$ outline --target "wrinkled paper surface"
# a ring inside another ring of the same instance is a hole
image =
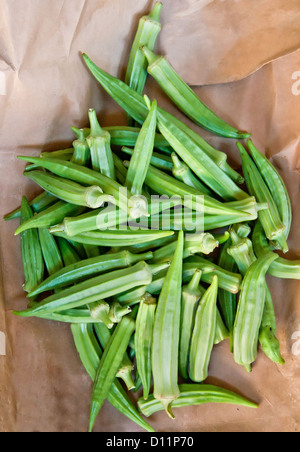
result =
[[[110,100],[84,66],[80,52],[86,52],[100,67],[118,77],[123,77],[138,18],[152,8],[153,1],[63,0],[0,0],[0,117],[1,217],[20,205],[22,193],[31,198],[41,191],[35,184],[23,177],[24,162],[16,160],[17,154],[38,155],[43,150],[54,150],[69,146],[74,138],[71,129],[73,125],[81,127],[86,126],[88,108],[95,107],[103,125],[125,125],[125,117],[116,104]],[[299,168],[300,66],[299,1],[295,0],[202,0],[165,0],[162,15],[163,29],[157,44],[157,51],[166,54],[171,63],[185,80],[194,86],[197,93],[216,113],[238,128],[251,132],[255,143],[272,161],[284,178],[292,200],[294,219],[290,239],[290,258],[300,258],[299,221]],[[22,288],[23,278],[19,237],[13,237],[19,221],[6,223],[0,219],[1,274],[0,301],[0,432],[83,432],[87,430],[90,403],[91,383],[82,366],[74,346],[69,326],[33,318],[24,319],[13,316],[11,309],[24,309],[26,301]],[[163,412],[155,415],[149,421],[157,432],[231,431],[300,432],[300,327],[300,282],[268,277],[278,321],[278,335],[286,363],[283,367],[272,364],[261,351],[250,375],[234,363],[227,340],[214,348],[208,381],[240,393],[261,404],[258,410],[226,405],[207,405],[176,410],[176,420],[170,421]],[[135,431],[141,430],[106,402],[96,423],[95,430],[108,432]],[[192,126],[214,146],[227,152],[233,167],[239,168],[240,162],[234,141],[218,138],[196,127]],[[190,124],[167,99],[153,79],[148,78],[146,91],[152,98],[156,97],[161,105]]]

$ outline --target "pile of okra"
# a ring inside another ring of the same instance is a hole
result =
[[[257,408],[257,404],[236,393],[207,383],[214,346],[227,339],[234,362],[250,372],[259,352],[277,364],[284,364],[277,335],[276,317],[271,293],[267,284],[267,275],[277,278],[300,279],[300,261],[292,261],[282,257],[288,250],[288,240],[292,219],[292,209],[287,189],[277,170],[253,142],[249,133],[239,131],[213,113],[175,71],[165,57],[155,54],[154,47],[161,28],[160,17],[162,4],[158,2],[150,13],[140,19],[130,55],[125,80],[120,80],[103,71],[84,53],[83,59],[88,69],[104,89],[126,113],[127,126],[101,127],[96,111],[92,108],[88,111],[88,127],[80,129],[73,127],[74,140],[69,149],[41,153],[40,157],[19,156],[28,163],[23,174],[41,187],[42,193],[30,202],[24,195],[20,208],[6,216],[6,220],[20,218],[20,225],[15,234],[21,236],[21,248],[28,305],[24,311],[13,311],[16,315],[50,321],[69,323],[79,357],[92,380],[89,431],[93,430],[95,421],[106,399],[118,410],[146,431],[154,431],[144,418],[164,409],[171,419],[179,407],[209,403],[225,403]],[[239,172],[229,165],[226,154],[212,147],[200,134],[159,106],[156,100],[143,94],[149,74],[177,108],[198,126],[226,139],[235,139],[242,164]],[[137,403],[133,403],[128,391],[137,393]]]

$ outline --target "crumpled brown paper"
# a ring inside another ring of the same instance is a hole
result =
[[[0,15],[0,118],[1,216],[19,206],[22,194],[32,197],[39,192],[37,186],[23,177],[24,163],[15,159],[18,154],[38,154],[42,150],[54,150],[69,145],[73,139],[71,125],[86,126],[88,108],[96,107],[103,125],[125,124],[125,117],[116,104],[109,99],[85,68],[79,52],[84,51],[101,67],[114,75],[123,77],[130,48],[139,17],[151,9],[153,1],[63,0],[25,0],[21,2],[2,0]],[[300,65],[299,10],[297,0],[253,0],[225,1],[165,0],[162,15],[163,29],[157,45],[187,82],[196,85],[211,85],[194,89],[202,100],[227,121],[241,129],[250,131],[255,143],[271,160],[280,171],[287,185],[293,204],[294,220],[290,238],[290,258],[300,257],[299,225],[299,167]],[[23,279],[19,239],[13,236],[19,221],[5,223],[0,220],[1,271],[2,279],[0,298],[0,332],[5,334],[6,355],[0,355],[0,432],[66,432],[87,431],[91,383],[81,364],[74,346],[69,326],[38,319],[24,319],[14,316],[10,310],[25,308],[26,302],[22,289]],[[300,430],[300,331],[299,282],[268,277],[278,320],[278,334],[286,364],[281,367],[272,363],[260,352],[252,373],[248,374],[233,362],[227,341],[215,347],[210,368],[209,381],[242,394],[261,404],[257,410],[224,405],[210,405],[177,410],[175,421],[170,421],[163,412],[152,417],[150,422],[157,432],[232,431],[294,432]],[[96,424],[95,430],[108,432],[141,431],[106,402]],[[232,165],[238,169],[240,162],[234,141],[222,139],[191,125],[204,137],[214,146],[227,152]],[[190,124],[166,98],[153,79],[148,78],[146,90],[152,98],[158,98],[159,104]]]

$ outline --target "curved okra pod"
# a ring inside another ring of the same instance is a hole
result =
[[[90,150],[91,158],[91,162],[93,170],[98,171],[102,174],[111,179],[115,180],[115,170],[113,156],[111,148],[111,140],[109,132],[102,129],[98,121],[95,109],[89,109],[89,117],[91,126],[89,135],[86,139]]]
[[[90,378],[94,381],[99,364],[103,353],[99,345],[94,332],[91,326],[78,324],[70,326],[73,336],[75,345],[83,365]],[[119,411],[138,425],[149,432],[153,432],[153,429],[140,415],[129,398],[126,392],[119,381],[115,379],[111,386],[111,387],[107,396],[107,400]]]
[[[133,118],[139,123],[143,123],[148,113],[148,110],[143,96],[138,93],[121,81],[110,75],[95,65],[86,54],[83,54],[83,58],[87,66],[93,75],[111,97],[126,111],[129,116]],[[184,134],[188,135],[216,164],[226,174],[233,180],[239,183],[243,183],[243,178],[227,164],[227,156],[226,154],[215,149],[211,146],[198,134],[185,124],[159,107],[158,110],[159,114],[163,115],[164,119],[173,123],[178,128],[182,130]]]
[[[173,408],[182,408],[180,407],[199,405],[209,403],[216,403],[240,405],[251,408],[257,408],[258,405],[243,397],[233,392],[213,385],[199,384],[183,384],[179,386],[180,391],[180,395],[173,403]],[[147,401],[146,401],[141,398],[138,401],[138,407],[140,411],[144,416],[149,417],[155,413],[164,409],[163,405],[160,401],[155,399],[153,395],[150,395]]]
[[[150,392],[152,377],[152,347],[155,313],[157,304],[156,299],[149,294],[146,293],[141,300],[136,320],[136,329],[134,339],[135,351],[137,370],[143,386],[143,396],[145,400],[147,400]]]
[[[85,208],[81,206],[77,206],[73,204],[67,203],[63,201],[59,201],[44,210],[36,214],[20,225],[20,227],[15,231],[15,235],[17,235],[24,231],[31,229],[42,228],[48,228],[59,223],[67,216],[80,215],[85,211]]]
[[[203,103],[195,93],[183,80],[176,72],[169,63],[165,57],[155,55],[152,50],[144,46],[142,50],[148,61],[148,73],[153,76],[163,90],[179,109],[197,124],[217,135],[228,138],[240,139],[244,139],[250,136],[250,134],[239,131],[225,122]]]
[[[57,198],[49,193],[44,191],[39,195],[29,202],[29,204],[32,209],[34,213],[38,213],[46,209],[57,202]],[[5,214],[4,220],[7,221],[15,219],[20,218],[21,214],[21,207],[6,215]]]
[[[260,327],[262,320],[264,311],[266,294],[266,281],[265,276],[270,265],[278,256],[273,253],[269,253],[263,257],[256,260],[248,269],[243,280],[233,332],[233,346],[234,358],[237,363],[249,367],[255,361],[257,354]]]
[[[146,176],[153,152],[156,128],[157,102],[154,100],[150,106],[150,100],[148,99],[150,109],[146,119],[142,127],[134,149],[133,155],[130,160],[125,183],[128,189],[133,196],[137,196],[142,195],[142,191]]]
[[[114,197],[104,194],[101,188],[97,186],[84,187],[74,182],[40,171],[32,171],[25,174],[25,176],[34,181],[44,189],[58,198],[68,203],[75,205],[88,207],[92,209],[99,208],[106,202],[114,203]]]
[[[108,395],[112,384],[121,365],[125,353],[129,344],[130,339],[135,329],[135,321],[129,316],[125,316],[117,326],[105,349],[97,370],[94,382],[91,405],[89,429],[90,433],[93,429],[94,423],[98,414],[102,407],[104,402]]]
[[[191,379],[196,382],[202,382],[207,378],[209,365],[212,351],[214,345],[216,334],[217,305],[218,283],[218,277],[214,276],[213,282],[200,301],[195,317],[195,323],[192,334],[191,340],[189,362],[189,375]]]
[[[151,283],[152,279],[152,274],[148,266],[145,262],[140,262],[132,267],[114,271],[87,280],[77,284],[69,288],[64,289],[48,297],[44,300],[31,308],[21,312],[14,311],[15,315],[25,316],[35,316],[36,313],[45,312],[59,312],[67,309],[79,307],[99,300],[108,298],[135,287],[147,285]]]
[[[44,262],[38,232],[37,230],[27,230],[21,233],[21,252],[25,279],[24,290],[27,292],[31,292],[43,281],[44,275]],[[25,196],[23,197],[21,207],[21,224],[29,220],[33,217],[33,212]]]
[[[155,44],[161,29],[161,25],[159,21],[162,7],[162,2],[156,2],[153,9],[149,15],[142,17],[139,21],[138,27],[132,47],[130,54],[124,82],[140,94],[142,95],[147,77],[147,59],[141,50],[140,50],[143,45],[147,45],[150,49],[154,49]]]
[[[180,343],[179,348],[179,371],[182,377],[186,380],[188,379],[188,363],[190,346],[193,328],[196,307],[203,293],[199,286],[202,274],[201,270],[196,270],[190,282],[182,288],[181,309]]]
[[[279,245],[283,252],[288,252],[288,246],[285,235],[285,227],[281,219],[272,195],[260,172],[243,146],[239,143],[236,143],[241,154],[243,170],[247,186],[250,193],[255,196],[258,202],[266,203],[269,205],[269,209],[260,211],[258,215],[265,232],[268,239],[278,242]]]
[[[291,228],[292,218],[292,209],[291,202],[287,188],[282,178],[275,167],[272,164],[268,158],[259,151],[251,140],[247,140],[248,148],[252,157],[264,179],[271,193],[280,215],[282,221],[285,227],[285,235],[287,239]]]
[[[38,229],[39,236],[43,257],[47,271],[48,271],[48,275],[52,275],[63,268],[64,266],[61,254],[58,246],[54,237],[49,233],[48,229],[44,228]]]
[[[265,283],[265,299],[263,315],[260,329],[259,340],[267,356],[272,360],[276,360],[275,362],[282,364],[284,362],[280,353],[280,344],[276,337],[277,326],[272,297],[266,282]],[[240,226],[235,226],[230,229],[231,241],[231,245],[227,250],[228,254],[234,259],[241,273],[244,277],[250,267],[257,259],[254,253],[252,241],[249,238],[239,235]],[[249,369],[249,365],[245,367]]]
[[[91,155],[89,146],[87,143],[83,128],[82,130],[81,128],[79,132],[80,133],[77,139],[73,141],[73,144],[74,152],[72,156],[71,161],[79,165],[86,166],[90,159]]]
[[[278,256],[278,259],[272,263],[268,270],[268,274],[278,278],[287,279],[300,279],[300,260],[289,260]],[[253,243],[255,252],[258,257],[261,257],[270,252],[272,252],[272,249],[266,237],[261,224],[257,222],[254,228],[253,235]]]
[[[65,267],[67,267],[76,263],[80,261],[81,259],[77,251],[73,246],[73,245],[63,238],[57,237],[56,240],[63,260],[64,266]]]
[[[135,385],[132,378],[132,374],[134,366],[127,353],[125,351],[120,367],[117,372],[116,377],[123,380],[128,390],[131,390],[135,388]],[[106,325],[99,323],[94,326],[95,332],[98,339],[102,348],[105,350],[111,338],[112,334]],[[120,319],[118,323],[123,319]]]
[[[142,254],[133,254],[128,251],[120,251],[122,252],[108,254],[89,259],[81,260],[62,269],[55,274],[46,279],[28,295],[30,297],[34,297],[41,293],[52,290],[72,285],[81,281],[108,271],[115,269],[125,268],[135,264],[140,261],[149,260],[153,257],[153,253],[149,252]]]
[[[178,385],[178,354],[180,327],[181,294],[182,278],[182,271],[184,240],[184,233],[180,231],[178,237],[177,247],[172,262],[165,279],[159,296],[155,319],[153,336],[152,363],[154,386],[154,397],[162,403],[169,416],[173,418],[172,407],[172,402],[179,397],[180,393]]]
[[[121,247],[144,243],[153,240],[174,235],[173,231],[145,230],[139,230],[133,231],[130,229],[123,229],[119,230],[97,231],[91,231],[84,233],[82,233],[72,237],[73,241],[85,244],[92,245],[102,246],[107,247]],[[69,238],[66,234],[62,232],[55,232],[54,230],[53,234],[64,238]]]

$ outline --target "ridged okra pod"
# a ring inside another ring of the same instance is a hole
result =
[[[180,391],[180,395],[173,403],[173,408],[179,408],[189,406],[201,405],[208,403],[215,403],[239,405],[251,408],[258,408],[257,404],[233,392],[213,385],[199,384],[181,384],[179,387]],[[147,401],[146,401],[141,398],[138,401],[138,407],[140,411],[144,416],[149,417],[155,413],[164,409],[163,405],[160,401],[155,399],[153,395],[150,395]]]
[[[126,250],[116,253],[111,253],[94,258],[81,260],[62,269],[55,274],[46,279],[28,295],[30,297],[34,297],[43,292],[65,287],[70,286],[81,281],[111,270],[125,268],[135,264],[140,261],[149,260],[154,256],[150,251],[142,254],[132,254]]]
[[[194,188],[200,192],[207,195],[212,196],[211,190],[207,187],[196,177],[188,166],[179,159],[176,153],[172,153],[172,158],[173,164],[172,173],[174,177],[189,186]]]
[[[138,93],[121,81],[110,75],[95,65],[86,54],[83,54],[83,58],[87,66],[93,75],[111,97],[126,111],[129,116],[133,118],[139,123],[143,123],[148,113],[148,110],[143,96]],[[166,111],[158,107],[158,112],[167,120],[172,122],[177,127],[190,137],[216,164],[219,167],[233,180],[242,184],[243,178],[228,165],[226,154],[215,149],[206,142],[202,137],[181,121],[171,115]]]
[[[172,172],[173,167],[173,162],[171,157],[167,155],[164,155],[153,151],[152,156],[150,162],[152,166],[156,167],[163,170]],[[128,147],[124,146],[122,148],[122,152],[123,152],[128,155],[132,156],[134,151],[134,150]]]
[[[217,306],[217,310],[216,329],[214,341],[214,345],[216,345],[220,343],[226,339],[230,337],[229,331],[228,330],[222,318],[220,311]]]
[[[292,221],[292,207],[290,197],[286,186],[282,178],[276,168],[272,164],[268,158],[259,151],[251,140],[247,140],[248,148],[252,157],[264,179],[271,193],[280,215],[282,221],[285,227],[285,235],[287,239],[290,232]]]
[[[248,133],[238,131],[237,129],[229,125],[204,104],[195,93],[174,70],[165,57],[154,54],[152,50],[144,46],[142,50],[148,61],[148,73],[153,76],[163,90],[179,109],[197,124],[217,135],[227,138],[244,139],[250,136]]]
[[[132,373],[134,369],[134,366],[127,353],[127,351],[125,351],[120,367],[117,372],[116,377],[123,380],[128,390],[132,390],[136,387],[132,378]],[[98,324],[94,326],[96,334],[101,346],[104,350],[108,345],[112,335],[111,331],[103,324]],[[122,320],[121,318],[118,323]]]
[[[285,235],[285,227],[281,219],[272,195],[260,172],[251,158],[241,143],[236,143],[241,154],[243,170],[248,189],[251,195],[255,196],[258,202],[269,204],[269,209],[263,210],[258,213],[260,221],[262,225],[266,235],[269,240],[274,241],[279,245],[283,252],[288,252],[288,246]]]
[[[83,365],[83,366],[93,382],[103,353],[99,345],[92,327],[86,325],[82,325],[72,325],[71,328],[75,345]],[[149,432],[153,432],[153,428],[143,419],[136,409],[119,381],[115,379],[110,388],[107,399],[115,408],[142,428]]]
[[[300,280],[300,260],[289,260],[278,256],[278,259],[272,263],[268,270],[268,274],[278,278],[285,279],[293,279]],[[253,235],[253,240],[254,250],[257,256],[257,257],[261,257],[270,252],[272,252],[272,249],[265,235],[264,231],[260,222],[257,222],[254,228]]]
[[[73,246],[73,245],[63,238],[57,237],[56,240],[63,260],[64,266],[65,267],[67,267],[76,263],[80,261],[81,259],[77,251]]]
[[[146,401],[149,395],[152,381],[152,349],[155,315],[157,303],[156,299],[149,294],[146,293],[141,300],[136,320],[136,329],[134,337],[135,353],[137,369],[143,388],[143,396]]]
[[[72,156],[71,161],[77,164],[82,166],[86,166],[89,163],[91,155],[89,146],[86,140],[86,139],[83,128],[79,130],[79,135],[77,139],[73,141],[73,145],[74,151]]]
[[[256,260],[248,269],[243,280],[233,332],[233,346],[234,358],[237,363],[242,365],[248,368],[256,359],[257,355],[259,334],[265,306],[266,292],[266,281],[265,276],[271,264],[278,256],[273,253],[269,253],[263,257]]]
[[[153,9],[149,15],[142,17],[139,21],[138,27],[131,50],[125,77],[125,83],[140,94],[142,95],[147,77],[147,60],[141,49],[142,46],[146,45],[153,50],[157,39],[161,29],[161,25],[159,21],[162,6],[162,2],[156,2]]]
[[[23,316],[35,316],[36,313],[45,312],[59,312],[67,309],[79,307],[100,300],[108,298],[135,287],[151,284],[152,278],[152,274],[148,266],[145,262],[140,262],[129,268],[113,271],[87,280],[68,288],[64,289],[53,295],[51,295],[44,300],[33,307],[21,312],[15,312],[15,314]]]
[[[218,277],[214,276],[212,284],[207,290],[200,301],[195,317],[195,323],[192,334],[189,359],[189,375],[191,379],[196,382],[203,382],[208,376],[208,371],[215,339],[216,331],[217,307],[218,281]]]
[[[190,345],[194,323],[195,311],[198,303],[203,293],[199,286],[202,274],[201,270],[196,270],[190,282],[182,288],[181,309],[180,343],[179,348],[179,371],[182,377],[186,380],[188,379],[188,365]]]
[[[130,160],[126,178],[126,186],[133,196],[138,196],[142,195],[142,191],[146,176],[153,152],[156,128],[157,102],[153,101],[151,105],[149,99],[148,99],[150,111],[142,127],[135,146],[133,154]]]
[[[43,257],[48,274],[48,275],[52,275],[63,268],[64,266],[61,254],[58,246],[55,239],[45,227],[38,229],[39,236]]]
[[[37,183],[45,190],[62,200],[70,204],[88,207],[92,209],[101,207],[106,202],[114,202],[113,197],[104,194],[101,188],[97,186],[84,187],[75,182],[40,171],[30,171],[24,175]]]
[[[184,233],[180,231],[178,237],[177,248],[163,284],[158,301],[155,318],[153,338],[152,363],[154,386],[154,397],[162,403],[169,416],[173,418],[172,407],[172,402],[179,397],[180,393],[178,385],[178,357],[180,326],[181,296],[183,252],[184,242]]]
[[[44,210],[57,202],[57,198],[49,193],[48,193],[44,191],[42,193],[29,202],[29,204],[32,209],[34,213],[38,213]],[[4,220],[7,221],[15,219],[20,218],[21,214],[21,207],[20,207],[9,214],[5,215]]]
[[[21,224],[19,228],[15,231],[15,235],[17,235],[24,231],[29,229],[40,228],[48,228],[61,222],[66,216],[81,215],[85,210],[85,208],[81,206],[78,206],[61,201],[57,201],[52,205],[31,217],[26,221]]]
[[[45,268],[38,232],[37,230],[27,230],[21,233],[21,251],[25,281],[23,288],[25,292],[30,292],[33,290],[43,281]],[[33,212],[25,196],[23,197],[21,207],[21,225],[33,217]]]
[[[100,171],[100,173],[111,179],[115,180],[115,170],[113,156],[111,148],[111,140],[109,132],[102,129],[98,121],[95,109],[90,109],[89,112],[90,126],[91,124],[90,133],[86,139],[90,150],[92,168],[96,171]]]
[[[90,433],[92,431],[96,419],[102,407],[104,402],[108,395],[112,384],[120,367],[131,337],[135,329],[135,321],[129,316],[125,316],[117,326],[110,340],[105,348],[104,352],[99,364],[94,381],[91,404],[89,428]]]

